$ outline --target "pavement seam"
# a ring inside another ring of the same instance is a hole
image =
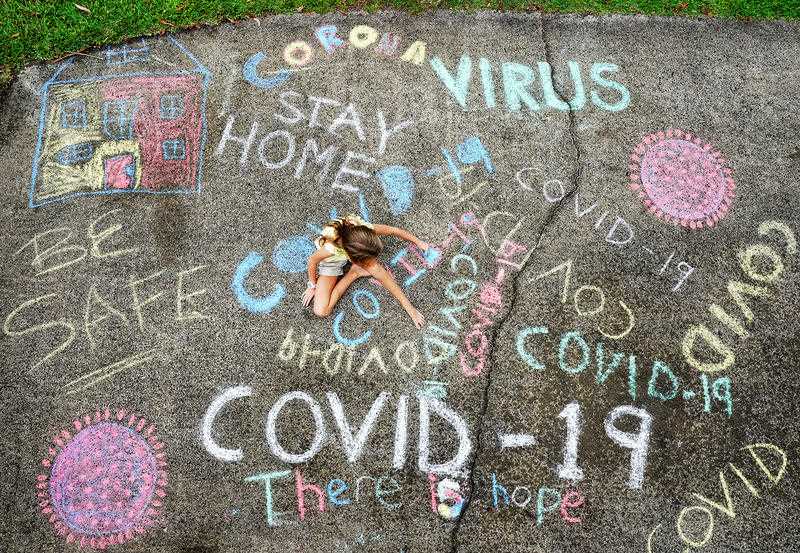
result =
[[[458,536],[463,521],[472,501],[476,481],[475,474],[481,453],[484,423],[489,406],[489,398],[497,350],[496,342],[505,324],[513,313],[517,303],[519,280],[535,257],[532,253],[514,277],[511,288],[511,301],[507,311],[494,325],[489,344],[490,357],[485,370],[486,383],[483,390],[481,408],[476,418],[475,433],[475,451],[468,469],[469,482],[462,509],[451,531],[451,553],[457,553],[459,545]],[[575,115],[571,106],[566,110],[568,118],[568,131],[574,152],[574,169],[571,180],[573,185],[562,198],[548,209],[546,216],[538,230],[533,249],[538,249],[543,235],[564,203],[572,199],[577,193],[582,175],[582,155],[575,126]],[[545,60],[550,66],[553,79],[555,81],[555,70],[551,61],[552,57],[546,29],[547,16],[540,16],[540,38],[544,50]],[[553,82],[553,90],[558,98],[569,105],[555,82]]]

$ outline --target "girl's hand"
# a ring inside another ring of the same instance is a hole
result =
[[[417,329],[422,329],[425,323],[425,318],[417,309],[412,306],[408,311],[409,315],[413,321]]]
[[[420,250],[425,260],[425,264],[428,265],[435,263],[440,259],[441,253],[437,248],[429,243],[419,241],[417,244],[418,249]]]
[[[302,298],[303,306],[308,307],[311,303],[314,297],[315,293],[315,288],[308,287],[304,292]]]

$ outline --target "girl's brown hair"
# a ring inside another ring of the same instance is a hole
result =
[[[340,243],[351,261],[358,263],[377,256],[383,251],[383,244],[376,232],[368,226],[353,224],[345,219],[331,222],[329,225],[334,227]]]

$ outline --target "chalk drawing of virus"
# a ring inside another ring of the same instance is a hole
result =
[[[733,200],[735,187],[731,169],[727,167],[723,155],[711,145],[690,133],[677,129],[670,129],[648,135],[637,145],[630,157],[630,188],[639,193],[647,210],[665,221],[693,229],[715,226],[727,213]]]
[[[46,474],[37,475],[37,494],[41,510],[61,536],[68,542],[96,549],[105,549],[109,546],[125,543],[155,524],[161,515],[167,482],[167,466],[164,446],[155,435],[155,427],[144,419],[121,409],[113,413],[108,409],[75,420],[71,428],[62,430],[55,438],[42,465]]]

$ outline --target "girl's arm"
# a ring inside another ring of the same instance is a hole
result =
[[[410,302],[400,287],[382,265],[378,262],[374,260],[366,264],[360,265],[365,269],[387,289],[390,293],[400,304],[412,319],[417,329],[421,329],[425,321],[423,316]]]
[[[378,224],[372,226],[377,235],[385,235],[397,237],[405,241],[414,243],[420,250],[424,251],[428,248],[428,244],[406,230],[393,226]]]
[[[302,301],[304,306],[310,305],[315,293],[315,287],[317,279],[317,267],[320,261],[328,257],[331,254],[323,248],[323,247],[314,252],[308,259],[308,280],[313,286],[307,286],[303,294]]]
[[[308,281],[312,283],[312,284],[316,284],[317,276],[317,267],[320,261],[330,256],[332,254],[323,247],[314,252],[309,258],[308,261],[307,272],[308,270]]]

